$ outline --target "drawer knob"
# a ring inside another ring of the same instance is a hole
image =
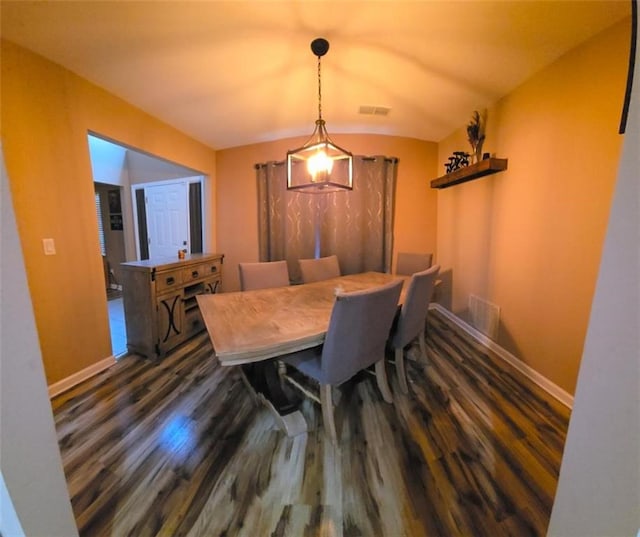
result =
[[[173,277],[167,277],[166,280],[166,284],[169,285],[173,285],[175,282],[175,278]]]
[[[196,270],[192,271],[192,277],[194,278],[198,278],[199,274],[200,273]]]

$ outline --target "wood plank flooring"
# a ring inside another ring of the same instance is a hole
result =
[[[54,399],[52,403],[70,497],[81,536],[168,536],[283,537],[342,536],[346,537],[499,536],[544,535],[549,521],[570,412],[452,324],[436,311],[430,312],[428,328],[428,365],[407,360],[412,395],[405,396],[399,391],[391,364],[388,370],[394,392],[394,405],[384,403],[371,376],[341,386],[336,416],[341,448],[335,450],[323,432],[320,408],[307,400],[302,407],[310,432],[290,439],[278,430],[268,410],[253,405],[237,371],[217,365],[206,333],[197,337],[156,365],[135,355],[123,358],[115,366]],[[419,356],[418,348],[410,348],[409,356]]]

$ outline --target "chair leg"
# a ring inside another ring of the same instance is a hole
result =
[[[332,386],[328,384],[322,384],[320,388],[321,404],[325,432],[328,434],[333,445],[337,447],[337,435],[335,426],[332,396]]]
[[[409,393],[406,374],[404,360],[404,350],[401,346],[395,349],[395,363],[397,375],[401,391],[405,394]]]
[[[386,373],[385,364],[385,360],[383,359],[375,363],[375,372],[378,386],[384,400],[388,403],[392,403],[393,399],[391,391],[388,384]]]
[[[426,347],[425,334],[422,330],[419,335],[419,343],[421,354],[421,360],[423,364],[427,364],[427,358]]]

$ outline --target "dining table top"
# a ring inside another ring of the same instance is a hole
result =
[[[327,331],[336,293],[356,291],[378,286],[400,279],[406,281],[408,277],[376,272],[367,272],[343,276],[313,283],[257,290],[197,295],[197,301],[216,356],[222,365],[237,365],[255,362],[316,346],[322,344]],[[407,285],[404,284],[399,303],[402,304]]]

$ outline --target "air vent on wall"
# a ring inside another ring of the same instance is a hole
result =
[[[477,296],[471,294],[469,297],[469,308],[471,319],[471,324],[478,330],[493,340],[497,340],[498,332],[500,321],[500,307]]]
[[[389,107],[378,106],[366,105],[361,105],[359,109],[359,113],[365,115],[387,116],[390,111]]]

